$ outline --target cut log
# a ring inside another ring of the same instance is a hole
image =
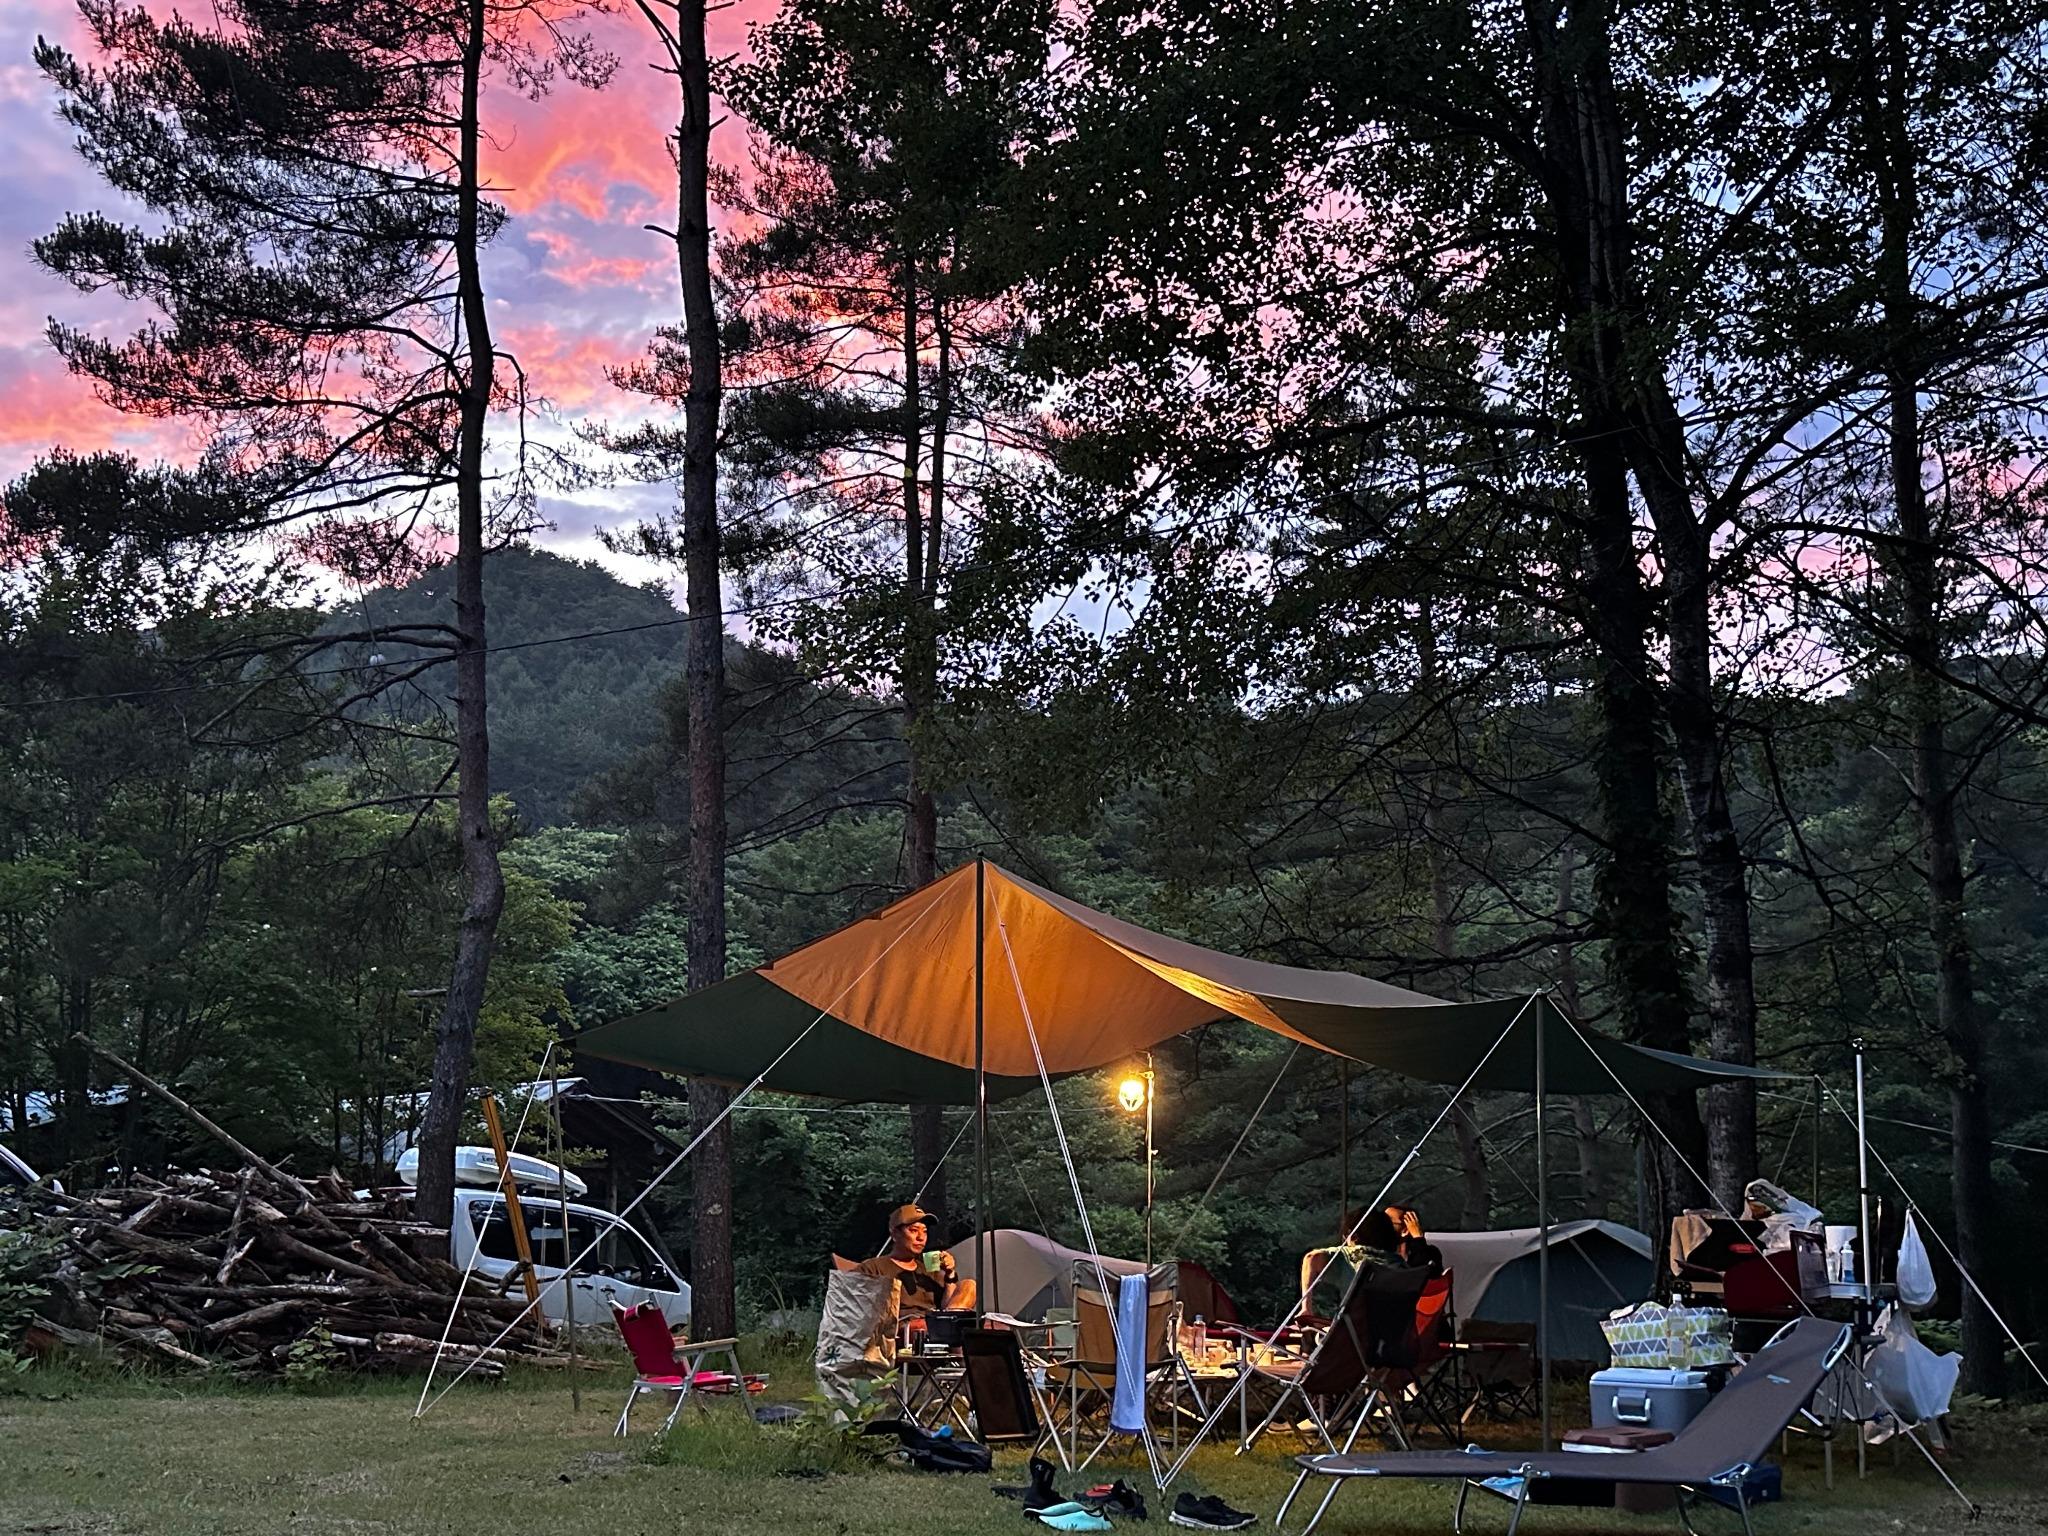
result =
[[[206,1328],[206,1337],[215,1340],[252,1329],[257,1329],[294,1318],[318,1304],[303,1300],[281,1300],[262,1305],[210,1324]]]

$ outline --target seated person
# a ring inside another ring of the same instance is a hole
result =
[[[1356,1268],[1371,1264],[1387,1267],[1427,1268],[1433,1275],[1441,1275],[1444,1267],[1440,1251],[1427,1241],[1418,1213],[1411,1207],[1396,1203],[1352,1217],[1352,1239],[1343,1252]]]
[[[1407,1267],[1426,1268],[1432,1276],[1439,1276],[1445,1271],[1441,1251],[1428,1242],[1418,1212],[1411,1206],[1393,1205],[1386,1208],[1385,1213],[1397,1233],[1396,1253],[1401,1263]]]
[[[978,1296],[974,1279],[959,1280],[952,1255],[944,1251],[929,1251],[928,1213],[911,1203],[892,1210],[889,1219],[890,1247],[883,1253],[854,1267],[865,1274],[898,1280],[901,1317],[915,1329],[923,1328],[926,1314],[935,1309],[973,1309]]]

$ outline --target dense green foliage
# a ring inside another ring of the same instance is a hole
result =
[[[1209,1260],[1256,1311],[1279,1305],[1299,1254],[1439,1125],[1396,1189],[1440,1226],[1528,1221],[1538,1154],[1565,1208],[1644,1224],[1764,1172],[1845,1217],[1853,1201],[1838,1101],[1856,1040],[1869,1042],[1879,1149],[2023,1330],[2041,1326],[2048,1038],[2033,1000],[2048,982],[2048,556],[2040,481],[2048,356],[2048,47],[2039,6],[1457,6],[1442,0],[788,0],[722,82],[752,133],[718,188],[738,212],[718,270],[733,394],[722,437],[729,566],[757,643],[728,645],[728,954],[735,969],[784,952],[975,852],[1121,916],[1230,951],[1373,974],[1454,997],[1547,988],[1593,1029],[1795,1073],[1780,1093],[1561,1104],[1545,1147],[1517,1095],[1446,1098],[1220,1023],[1161,1048],[1159,1245]],[[279,494],[220,458],[185,476],[58,456],[8,493],[0,1087],[17,1122],[33,1089],[56,1094],[49,1162],[201,1155],[188,1133],[133,1105],[94,1117],[82,1033],[185,1085],[258,1146],[358,1168],[422,1073],[465,888],[449,818],[448,570],[315,606],[237,544]],[[490,557],[492,783],[510,888],[477,1049],[486,1082],[530,1072],[551,1033],[646,1006],[683,987],[690,783],[678,616],[662,594],[515,544]],[[754,1307],[810,1300],[830,1250],[864,1253],[915,1182],[906,1112],[760,1101],[741,1106],[734,1154],[737,1274]],[[947,1213],[1080,1236],[1045,1106],[1024,1098],[997,1111],[992,1209],[970,1212],[957,1149]],[[1088,1078],[1055,1095],[1105,1245],[1143,1242],[1134,1126]],[[73,220],[42,256],[77,278],[160,278],[144,237]],[[1977,1387],[1997,1388],[1997,1331],[1944,1268]],[[595,436],[656,478],[673,473],[674,432],[648,425]],[[625,380],[672,404],[690,384],[670,333]],[[149,358],[60,329],[59,345],[118,384]],[[688,1231],[685,1192],[667,1191],[657,1219]],[[657,527],[615,538],[673,559]]]

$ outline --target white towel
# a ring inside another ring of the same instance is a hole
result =
[[[1110,1420],[1112,1430],[1140,1435],[1144,1426],[1145,1337],[1149,1298],[1147,1277],[1143,1274],[1121,1275],[1117,1301],[1116,1380]]]

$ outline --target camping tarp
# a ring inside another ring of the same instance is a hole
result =
[[[1606,1221],[1582,1220],[1554,1224],[1549,1230],[1550,1352],[1553,1358],[1607,1363],[1609,1350],[1598,1323],[1613,1310],[1649,1296],[1652,1280],[1652,1244],[1647,1236],[1628,1227]],[[1453,1277],[1455,1307],[1461,1317],[1478,1321],[1535,1324],[1538,1316],[1538,1227],[1482,1232],[1430,1232],[1429,1241],[1436,1245]]]
[[[1047,1072],[1060,1076],[1113,1065],[1200,1024],[1237,1017],[1310,1046],[1426,1081],[1477,1087],[1528,1090],[1538,1029],[1543,1031],[1547,1086],[1559,1094],[1616,1092],[1616,1078],[1638,1093],[1702,1086],[1731,1077],[1775,1077],[1781,1074],[1690,1058],[1583,1035],[1547,999],[1538,996],[1450,1002],[1345,972],[1305,969],[1229,955],[1155,933],[1073,902],[984,862],[983,1039],[990,1097],[1007,1097],[1033,1085],[1039,1067],[1019,998],[1020,986]],[[575,1039],[578,1052],[667,1072],[745,1083],[775,1062],[764,1083],[771,1089],[850,1101],[972,1103],[974,1082],[977,865],[969,863],[868,916],[771,963],[650,1010],[585,1031]]]

